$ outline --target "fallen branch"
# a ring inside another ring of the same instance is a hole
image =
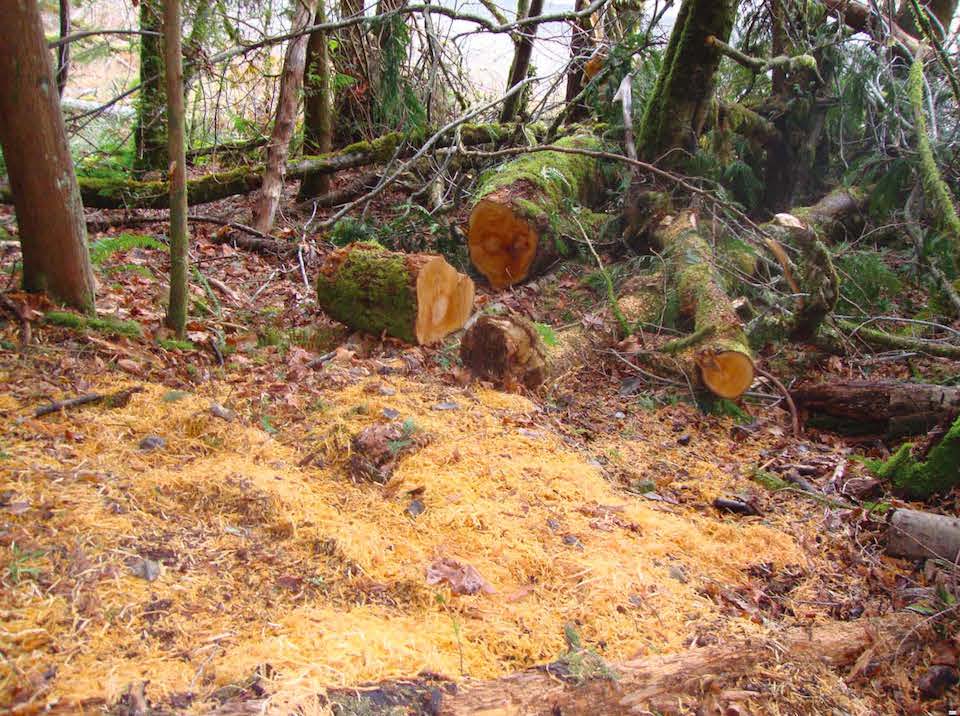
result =
[[[32,337],[30,322],[26,314],[18,305],[4,294],[0,293],[0,305],[10,313],[19,322],[21,334],[20,339],[20,344],[21,350],[25,349],[31,343]]]
[[[897,509],[891,514],[886,535],[886,552],[893,556],[911,559],[941,559],[954,564],[960,557],[960,518],[908,509]]]
[[[39,407],[35,410],[34,417],[42,417],[50,414],[67,410],[85,405],[103,402],[110,408],[119,408],[125,406],[133,394],[141,392],[145,389],[139,385],[110,394],[91,393],[60,401],[56,401],[48,405]]]
[[[839,328],[875,347],[908,350],[919,353],[956,360],[960,360],[960,347],[949,343],[892,334],[866,327],[848,320],[839,319],[835,322]]]

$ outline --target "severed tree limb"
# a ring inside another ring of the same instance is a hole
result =
[[[716,37],[712,35],[707,37],[707,44],[717,49],[724,55],[758,75],[774,69],[783,68],[791,72],[801,68],[815,71],[822,84],[823,80],[820,76],[815,58],[805,54],[794,56],[783,55],[771,58],[757,58],[744,53]]]
[[[54,413],[94,403],[105,402],[108,407],[117,408],[125,406],[133,394],[141,392],[145,389],[139,385],[110,394],[91,393],[60,401],[56,401],[48,405],[39,407],[35,410],[34,417],[42,417]]]
[[[838,319],[835,324],[843,330],[873,346],[888,349],[901,349],[954,360],[960,360],[960,347],[949,343],[893,334],[867,327],[845,319]]]

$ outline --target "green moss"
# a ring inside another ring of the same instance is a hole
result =
[[[868,461],[868,465],[880,477],[890,481],[898,493],[913,499],[925,499],[935,494],[945,492],[960,483],[960,418],[957,418],[940,442],[928,452],[924,461],[918,460],[914,453],[912,444],[904,444],[888,461]]]
[[[104,238],[92,243],[89,248],[90,258],[94,266],[99,266],[116,253],[125,252],[135,248],[146,248],[166,251],[166,246],[150,236],[128,233],[124,232],[118,235]]]
[[[374,243],[359,242],[349,246],[338,270],[333,276],[320,275],[317,282],[318,301],[331,317],[352,327],[374,334],[383,332],[410,343],[416,343],[415,327],[417,312],[415,290],[403,254],[391,252]]]
[[[134,338],[142,337],[141,326],[135,321],[126,321],[110,317],[102,318],[95,318],[63,311],[50,311],[43,317],[46,323],[82,331],[91,331],[114,335],[119,335]]]
[[[196,349],[195,345],[191,341],[162,338],[157,341],[163,349],[171,351],[175,350],[180,351],[192,351]]]

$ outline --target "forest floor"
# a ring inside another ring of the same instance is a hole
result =
[[[510,395],[470,381],[458,364],[457,337],[427,349],[352,335],[320,314],[297,259],[256,255],[213,240],[210,227],[193,224],[194,300],[188,344],[176,343],[161,329],[168,258],[164,245],[130,235],[163,236],[160,222],[93,234],[101,323],[75,326],[32,295],[6,293],[32,312],[32,345],[21,352],[18,322],[0,323],[0,517],[0,701],[17,713],[110,708],[117,713],[208,711],[257,704],[322,708],[324,689],[428,674],[492,678],[556,659],[566,651],[571,630],[610,665],[644,654],[667,654],[744,638],[769,654],[748,674],[718,675],[697,694],[676,694],[663,711],[687,712],[709,696],[716,713],[944,713],[948,697],[922,701],[917,689],[932,665],[958,660],[955,633],[922,618],[936,610],[936,569],[885,557],[879,544],[888,497],[858,499],[872,483],[858,456],[887,450],[876,440],[849,441],[810,430],[796,438],[775,390],[764,388],[732,415],[705,415],[684,390],[653,384],[614,355],[598,351],[539,395]],[[917,628],[892,644],[879,641],[843,670],[794,660],[776,647],[785,629],[883,615],[912,606],[919,612]],[[599,319],[604,301],[582,281],[583,267],[570,267],[508,293],[482,296],[555,326]],[[395,476],[386,486],[350,479],[351,439],[367,426],[392,420],[405,426]],[[814,357],[800,351],[775,357],[808,377],[852,377],[867,369],[863,357]],[[957,371],[955,363],[916,360],[875,363],[874,376]],[[135,389],[127,396],[35,417],[35,410],[55,400]],[[766,488],[770,474],[802,477],[817,493]],[[730,497],[753,507],[753,516],[721,511],[714,500]],[[12,282],[18,253],[11,250],[1,263]],[[220,215],[242,215],[226,203]]]

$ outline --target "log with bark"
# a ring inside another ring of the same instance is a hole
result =
[[[336,713],[368,713],[393,710],[405,713],[428,713],[446,716],[520,716],[552,716],[556,714],[602,714],[613,716],[652,713],[694,712],[697,706],[716,701],[722,687],[734,688],[740,679],[753,673],[762,665],[779,661],[787,653],[792,663],[804,664],[821,663],[837,670],[852,664],[868,649],[895,651],[904,640],[918,641],[923,635],[917,627],[920,617],[902,612],[880,618],[789,628],[773,635],[773,640],[748,639],[661,656],[648,656],[609,665],[589,650],[575,650],[555,662],[499,678],[486,680],[467,679],[454,683],[434,676],[327,691],[327,698]]]
[[[345,170],[389,161],[405,142],[411,155],[435,130],[418,130],[412,133],[392,132],[370,141],[360,141],[325,155],[305,156],[287,164],[286,179],[300,179],[317,174],[332,174]],[[84,207],[99,209],[159,209],[168,207],[169,186],[163,181],[144,181],[79,177],[78,181]],[[209,174],[188,181],[188,204],[192,206],[216,201],[232,196],[256,191],[262,184],[264,165],[259,164]],[[518,124],[463,124],[460,129],[461,142],[465,147],[486,144],[499,145],[510,142],[521,131]],[[8,188],[0,188],[0,203],[13,204],[13,198]],[[453,144],[453,134],[439,140],[434,146],[442,148]],[[546,128],[533,124],[530,128],[536,136],[542,136]]]
[[[892,556],[923,560],[937,558],[954,564],[960,557],[960,518],[908,509],[897,509],[889,516],[885,550]]]
[[[440,256],[429,254],[407,254],[389,251],[374,243],[358,242],[331,254],[323,264],[317,283],[319,305],[332,317],[356,329],[375,334],[386,334],[411,343],[430,344],[463,327],[472,312],[474,293],[473,281],[457,271]]]
[[[748,389],[754,378],[753,356],[743,326],[732,301],[726,292],[723,280],[715,264],[711,247],[701,234],[698,219],[692,210],[664,217],[652,235],[663,251],[670,285],[677,298],[680,315],[691,320],[693,331],[688,340],[676,343],[675,348],[679,359],[691,360],[696,366],[703,383],[711,392],[722,398],[736,398]]]
[[[469,218],[468,246],[472,263],[496,289],[501,289],[542,273],[568,250],[562,238],[565,231],[580,236],[572,203],[591,208],[602,197],[605,181],[605,172],[600,160],[589,156],[547,151],[523,155],[502,165],[482,179]],[[592,135],[576,135],[559,140],[556,144],[562,147],[597,151],[602,149],[602,142]]]
[[[924,433],[942,422],[944,415],[960,411],[960,388],[928,384],[878,380],[858,380],[854,381],[839,381],[801,386],[790,392],[799,409],[809,413],[819,426],[846,433],[882,433],[889,437]]]

